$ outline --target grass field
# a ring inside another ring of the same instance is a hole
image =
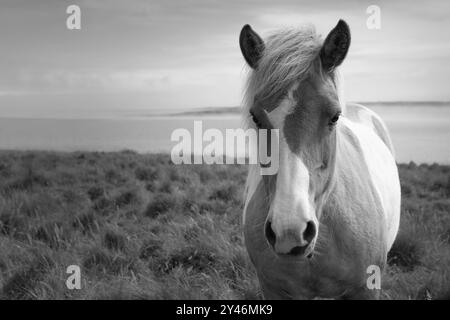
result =
[[[0,155],[0,299],[261,299],[257,281],[244,249],[241,224],[242,196],[246,175],[246,166],[232,165],[201,165],[173,166],[168,155],[141,155],[128,151],[117,153],[86,153],[12,152],[2,151]],[[416,165],[412,163],[400,166],[403,199],[400,233],[389,255],[389,266],[383,278],[383,299],[450,299],[450,167],[437,165]],[[65,284],[67,277],[66,268],[70,265],[80,265],[82,272],[82,290],[68,290]]]

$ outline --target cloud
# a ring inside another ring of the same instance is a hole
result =
[[[348,78],[348,97],[352,100],[369,100],[376,85],[379,99],[407,100],[413,92],[420,91],[425,99],[432,100],[436,97],[450,99],[450,92],[438,83],[448,83],[450,51],[449,20],[444,18],[450,6],[449,2],[436,0],[426,5],[403,0],[394,2],[380,1],[383,29],[376,31],[366,29],[368,1],[308,1],[288,0],[275,2],[271,0],[251,1],[185,0],[181,1],[145,0],[82,0],[78,1],[82,11],[82,31],[68,31],[65,27],[65,2],[50,0],[39,1],[5,0],[0,6],[0,36],[2,40],[2,58],[0,62],[0,91],[3,96],[9,94],[70,94],[71,98],[85,101],[84,97],[94,93],[100,95],[123,94],[131,99],[130,104],[143,104],[129,93],[145,94],[149,106],[185,106],[234,105],[240,103],[244,78],[243,62],[238,45],[239,29],[246,23],[250,23],[262,35],[279,26],[294,26],[307,22],[314,23],[319,33],[325,36],[340,18],[346,18],[352,30],[352,46],[343,68]],[[403,82],[396,81],[400,76]]]

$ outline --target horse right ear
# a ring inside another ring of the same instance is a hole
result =
[[[253,31],[250,25],[246,24],[242,29],[240,34],[239,41],[241,51],[246,61],[251,68],[255,69],[257,66],[259,61],[262,56],[265,46],[263,41],[257,33]]]
[[[336,26],[327,36],[321,49],[320,56],[323,68],[327,71],[331,71],[333,69],[337,67],[342,63],[345,58],[349,48],[351,40],[350,30],[348,25],[344,20],[340,20]]]

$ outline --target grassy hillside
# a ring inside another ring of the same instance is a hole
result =
[[[4,152],[0,152],[0,298],[5,299],[176,299],[180,298],[189,299],[249,299],[260,298],[258,284],[243,245],[241,223],[242,195],[246,174],[246,166],[232,165],[208,165],[173,166],[168,155],[139,155],[132,152],[104,153]],[[383,299],[429,299],[450,298],[450,166],[408,164],[400,166],[403,196],[401,231],[389,257],[389,267],[383,281]],[[82,267],[82,290],[68,290],[65,285],[67,266],[75,264]]]

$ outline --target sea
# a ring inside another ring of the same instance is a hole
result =
[[[225,130],[239,128],[243,124],[237,108],[225,108],[182,109],[172,110],[157,109],[143,110],[121,110],[120,112],[98,113],[64,116],[64,114],[56,115],[16,115],[0,114],[0,150],[33,150],[72,151],[110,151],[133,150],[140,153],[151,153],[170,152],[179,141],[172,141],[171,136],[175,129],[185,129],[193,133],[194,121],[202,121],[203,129],[214,128],[218,129],[225,135]],[[381,116],[387,125],[394,144],[397,162],[402,163],[429,163],[450,164],[450,103],[420,102],[397,102],[393,103],[371,103],[366,105]]]

